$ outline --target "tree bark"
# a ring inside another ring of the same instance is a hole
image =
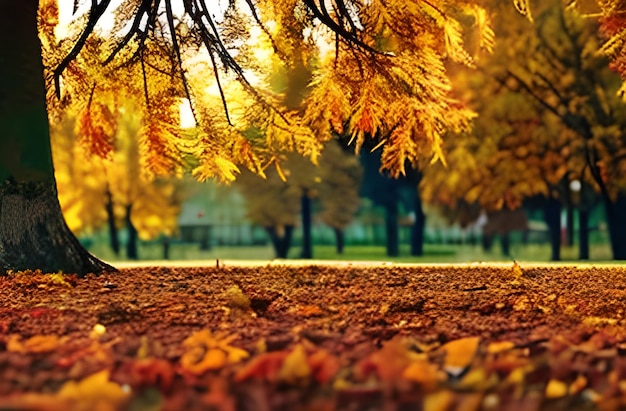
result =
[[[615,201],[612,202],[605,198],[605,206],[609,233],[611,244],[613,259],[618,260],[626,260],[626,193],[619,193]]]
[[[561,231],[561,203],[556,199],[552,198],[548,198],[544,206],[544,218],[548,228],[551,247],[551,261],[560,261]]]
[[[399,239],[398,216],[398,207],[396,202],[385,207],[385,215],[386,237],[387,256],[394,257],[399,255]]]
[[[344,233],[343,229],[337,228],[333,228],[334,234],[335,232],[336,244],[336,250],[337,254],[343,254],[344,248],[344,241],[345,243],[344,237]]]
[[[301,197],[301,214],[303,239],[301,255],[301,258],[306,259],[313,259],[312,234],[311,200],[307,193],[305,189]]]
[[[138,234],[136,229],[133,224],[131,219],[132,209],[132,205],[126,205],[126,215],[125,217],[128,236],[126,247],[126,255],[128,259],[134,260],[138,260]]]
[[[63,272],[81,275],[115,270],[114,268],[100,261],[85,250],[67,226],[63,218],[58,200],[52,160],[41,49],[37,28],[38,0],[0,1],[0,37],[2,41],[2,52],[0,56],[0,157],[0,273],[10,270],[33,270],[40,269],[45,272]]]

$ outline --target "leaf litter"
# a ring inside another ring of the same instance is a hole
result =
[[[117,273],[79,279],[72,275],[12,272],[0,279],[0,410],[389,410],[422,409],[426,411],[520,410],[617,410],[626,407],[626,269],[621,267],[526,267],[516,262],[511,267],[480,265],[456,266],[336,265],[179,268],[158,267],[125,269]]]

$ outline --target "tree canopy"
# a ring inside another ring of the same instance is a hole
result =
[[[60,97],[62,105],[75,98],[91,103],[116,97],[116,82],[123,81],[135,98],[142,98],[147,121],[140,134],[142,148],[148,154],[146,168],[158,174],[174,172],[189,153],[200,159],[193,173],[200,179],[216,177],[230,182],[242,165],[262,175],[269,164],[279,165],[282,150],[297,151],[316,161],[325,142],[337,134],[347,135],[358,152],[367,138],[382,146],[382,167],[396,176],[405,173],[405,165],[445,159],[441,150],[445,133],[467,131],[475,114],[453,95],[449,72],[449,64],[474,65],[481,51],[492,52],[496,41],[493,29],[496,6],[476,0],[434,1],[384,1],[247,0],[208,4],[203,0],[124,0],[114,7],[109,0],[73,3],[76,20],[64,38],[57,41],[53,29],[57,14],[54,0],[46,0],[40,9],[42,31],[48,34],[44,44],[56,50],[48,55],[50,90]],[[598,2],[568,2],[568,8],[577,7],[594,18],[599,16],[606,42],[600,49],[613,58],[612,68],[624,75],[624,34],[619,24],[624,17],[618,0]],[[110,137],[97,126],[105,117],[83,118],[94,153],[105,156],[112,148]],[[182,98],[191,102],[198,133],[192,138],[180,137],[176,110]],[[534,17],[528,0],[514,0],[512,5],[532,22]],[[97,26],[105,17],[113,20],[111,32],[104,37]],[[252,125],[263,130],[262,139],[244,133]],[[213,89],[212,101],[207,103],[207,89]],[[275,82],[287,83],[277,89]]]

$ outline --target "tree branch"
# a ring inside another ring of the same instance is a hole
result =
[[[54,70],[53,74],[56,94],[57,98],[61,98],[60,77],[71,61],[75,59],[85,45],[88,38],[93,31],[97,23],[110,3],[110,0],[103,0],[99,3],[95,0],[91,0],[91,7],[89,17],[85,28],[74,46],[68,54]]]

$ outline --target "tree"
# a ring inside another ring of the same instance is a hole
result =
[[[50,145],[41,45],[38,36],[37,18],[38,2],[32,0],[23,2],[1,2],[0,7],[1,22],[0,35],[5,38],[0,71],[0,123],[3,129],[0,146],[0,271],[34,269],[52,272],[62,271],[82,274],[113,269],[87,253],[72,234],[63,219],[57,197]]]
[[[479,202],[484,209],[517,208],[527,199],[543,196],[546,221],[551,232],[552,259],[558,259],[561,240],[561,206],[571,204],[570,185],[574,180],[593,185],[601,192],[596,176],[600,174],[599,167],[606,163],[607,170],[617,170],[617,164],[608,165],[622,143],[618,134],[606,130],[612,125],[621,123],[621,104],[614,96],[619,84],[617,77],[608,72],[605,62],[597,53],[599,46],[594,21],[584,18],[576,9],[566,8],[558,1],[545,3],[536,10],[533,30],[529,30],[503,9],[495,29],[500,42],[492,57],[480,64],[478,73],[460,73],[460,84],[465,84],[466,98],[479,115],[475,123],[474,135],[461,138],[452,136],[447,140],[450,169],[438,170],[436,166],[426,171],[425,188],[428,196],[452,204],[459,196],[470,203]],[[614,176],[609,184],[612,190],[619,190],[619,179]],[[583,212],[582,244],[583,252],[587,239]],[[579,203],[584,210],[588,206],[589,200]],[[619,230],[619,224],[613,222],[614,229]],[[614,148],[601,150],[609,144]]]
[[[297,224],[300,211],[300,202],[302,194],[302,189],[296,185],[286,183],[281,177],[276,170],[271,170],[266,173],[265,180],[248,171],[242,172],[236,183],[246,200],[247,216],[253,223],[263,227],[269,236],[275,253],[276,258],[287,258],[294,230]]]
[[[352,221],[361,204],[358,191],[363,177],[363,171],[356,157],[348,155],[338,142],[329,142],[326,146],[320,161],[319,171],[320,175],[320,183],[317,188],[317,195],[321,209],[319,215],[320,220],[333,229],[335,236],[337,253],[342,255],[344,248],[344,230]]]
[[[111,247],[115,254],[119,254],[120,246],[118,230],[125,227],[128,233],[128,240],[126,244],[126,257],[137,260],[137,239],[150,240],[161,234],[171,237],[177,229],[177,219],[184,196],[184,183],[181,179],[161,177],[151,178],[140,171],[145,160],[140,157],[139,140],[135,137],[141,129],[142,119],[134,114],[132,99],[118,99],[125,102],[115,107],[113,102],[106,105],[102,102],[92,102],[77,113],[76,107],[69,107],[60,122],[51,128],[51,137],[56,177],[62,211],[70,229],[76,234],[92,232],[108,225]],[[110,141],[115,150],[108,158],[93,156],[89,161],[85,161],[93,149],[84,145],[95,140],[88,137],[96,131],[90,127],[94,118],[103,116],[110,118],[107,124],[100,119],[100,132],[111,134]]]
[[[312,225],[313,201],[319,203],[319,217],[335,231],[338,253],[343,251],[343,230],[352,220],[359,206],[358,189],[362,174],[357,158],[344,151],[337,142],[331,141],[326,146],[316,166],[306,159],[296,155],[289,155],[277,172],[268,172],[264,180],[251,173],[242,173],[235,184],[246,199],[247,216],[252,222],[264,228],[270,237],[277,258],[287,258],[293,232],[299,220],[302,226],[303,248],[300,258],[313,258],[311,225],[307,229],[304,224]]]
[[[172,104],[183,97],[195,103],[193,86],[188,80],[189,60],[202,54],[214,74],[220,91],[225,75],[240,82],[266,115],[262,118],[277,130],[291,130],[299,121],[295,114],[277,107],[245,78],[245,62],[236,60],[232,51],[248,35],[241,28],[253,24],[271,35],[278,54],[296,56],[285,52],[294,34],[300,38],[304,32],[334,35],[335,64],[329,64],[317,79],[306,121],[317,131],[329,131],[329,121],[335,129],[347,122],[358,146],[366,136],[387,136],[383,166],[402,174],[406,158],[413,163],[422,157],[440,156],[441,135],[448,129],[464,128],[472,115],[449,96],[450,87],[444,63],[447,59],[470,62],[463,46],[460,21],[472,16],[487,48],[492,37],[484,10],[471,1],[451,1],[440,7],[426,1],[356,2],[336,1],[330,10],[325,2],[288,0],[277,3],[263,0],[247,0],[245,14],[234,1],[220,22],[202,0],[183,0],[184,15],[178,16],[172,1],[126,0],[115,11],[114,32],[103,42],[92,35],[105,12],[110,8],[110,0],[93,1],[70,35],[72,40],[58,45],[52,40],[57,11],[53,0],[24,2],[4,2],[0,7],[0,34],[6,39],[0,72],[0,120],[5,131],[0,139],[0,270],[38,268],[48,271],[64,270],[82,274],[112,269],[84,251],[70,232],[62,218],[58,202],[51,157],[41,45],[37,32],[38,11],[44,49],[56,51],[43,54],[49,70],[49,113],[55,118],[55,93],[65,103],[71,99],[87,99],[94,87],[93,77],[102,82],[130,78],[145,101],[144,108],[152,122],[146,124],[143,141],[152,154],[151,170],[164,171],[176,164],[177,144],[185,144],[162,121],[170,117]],[[291,132],[268,133],[264,142],[224,137],[211,128],[212,118],[202,117],[200,108],[195,112],[200,128],[195,145],[202,160],[195,173],[200,179],[215,176],[233,177],[238,164],[262,173],[267,159],[276,162],[272,149],[290,147],[314,158],[329,134],[300,133],[296,140]],[[82,75],[75,62],[91,49],[108,65],[109,77]],[[335,76],[346,76],[346,95],[330,81]],[[386,119],[384,106],[395,103],[397,116]],[[523,9],[529,2],[514,0],[514,4]],[[269,19],[275,23],[275,33],[270,33]],[[272,144],[271,137],[281,136],[277,144]]]

